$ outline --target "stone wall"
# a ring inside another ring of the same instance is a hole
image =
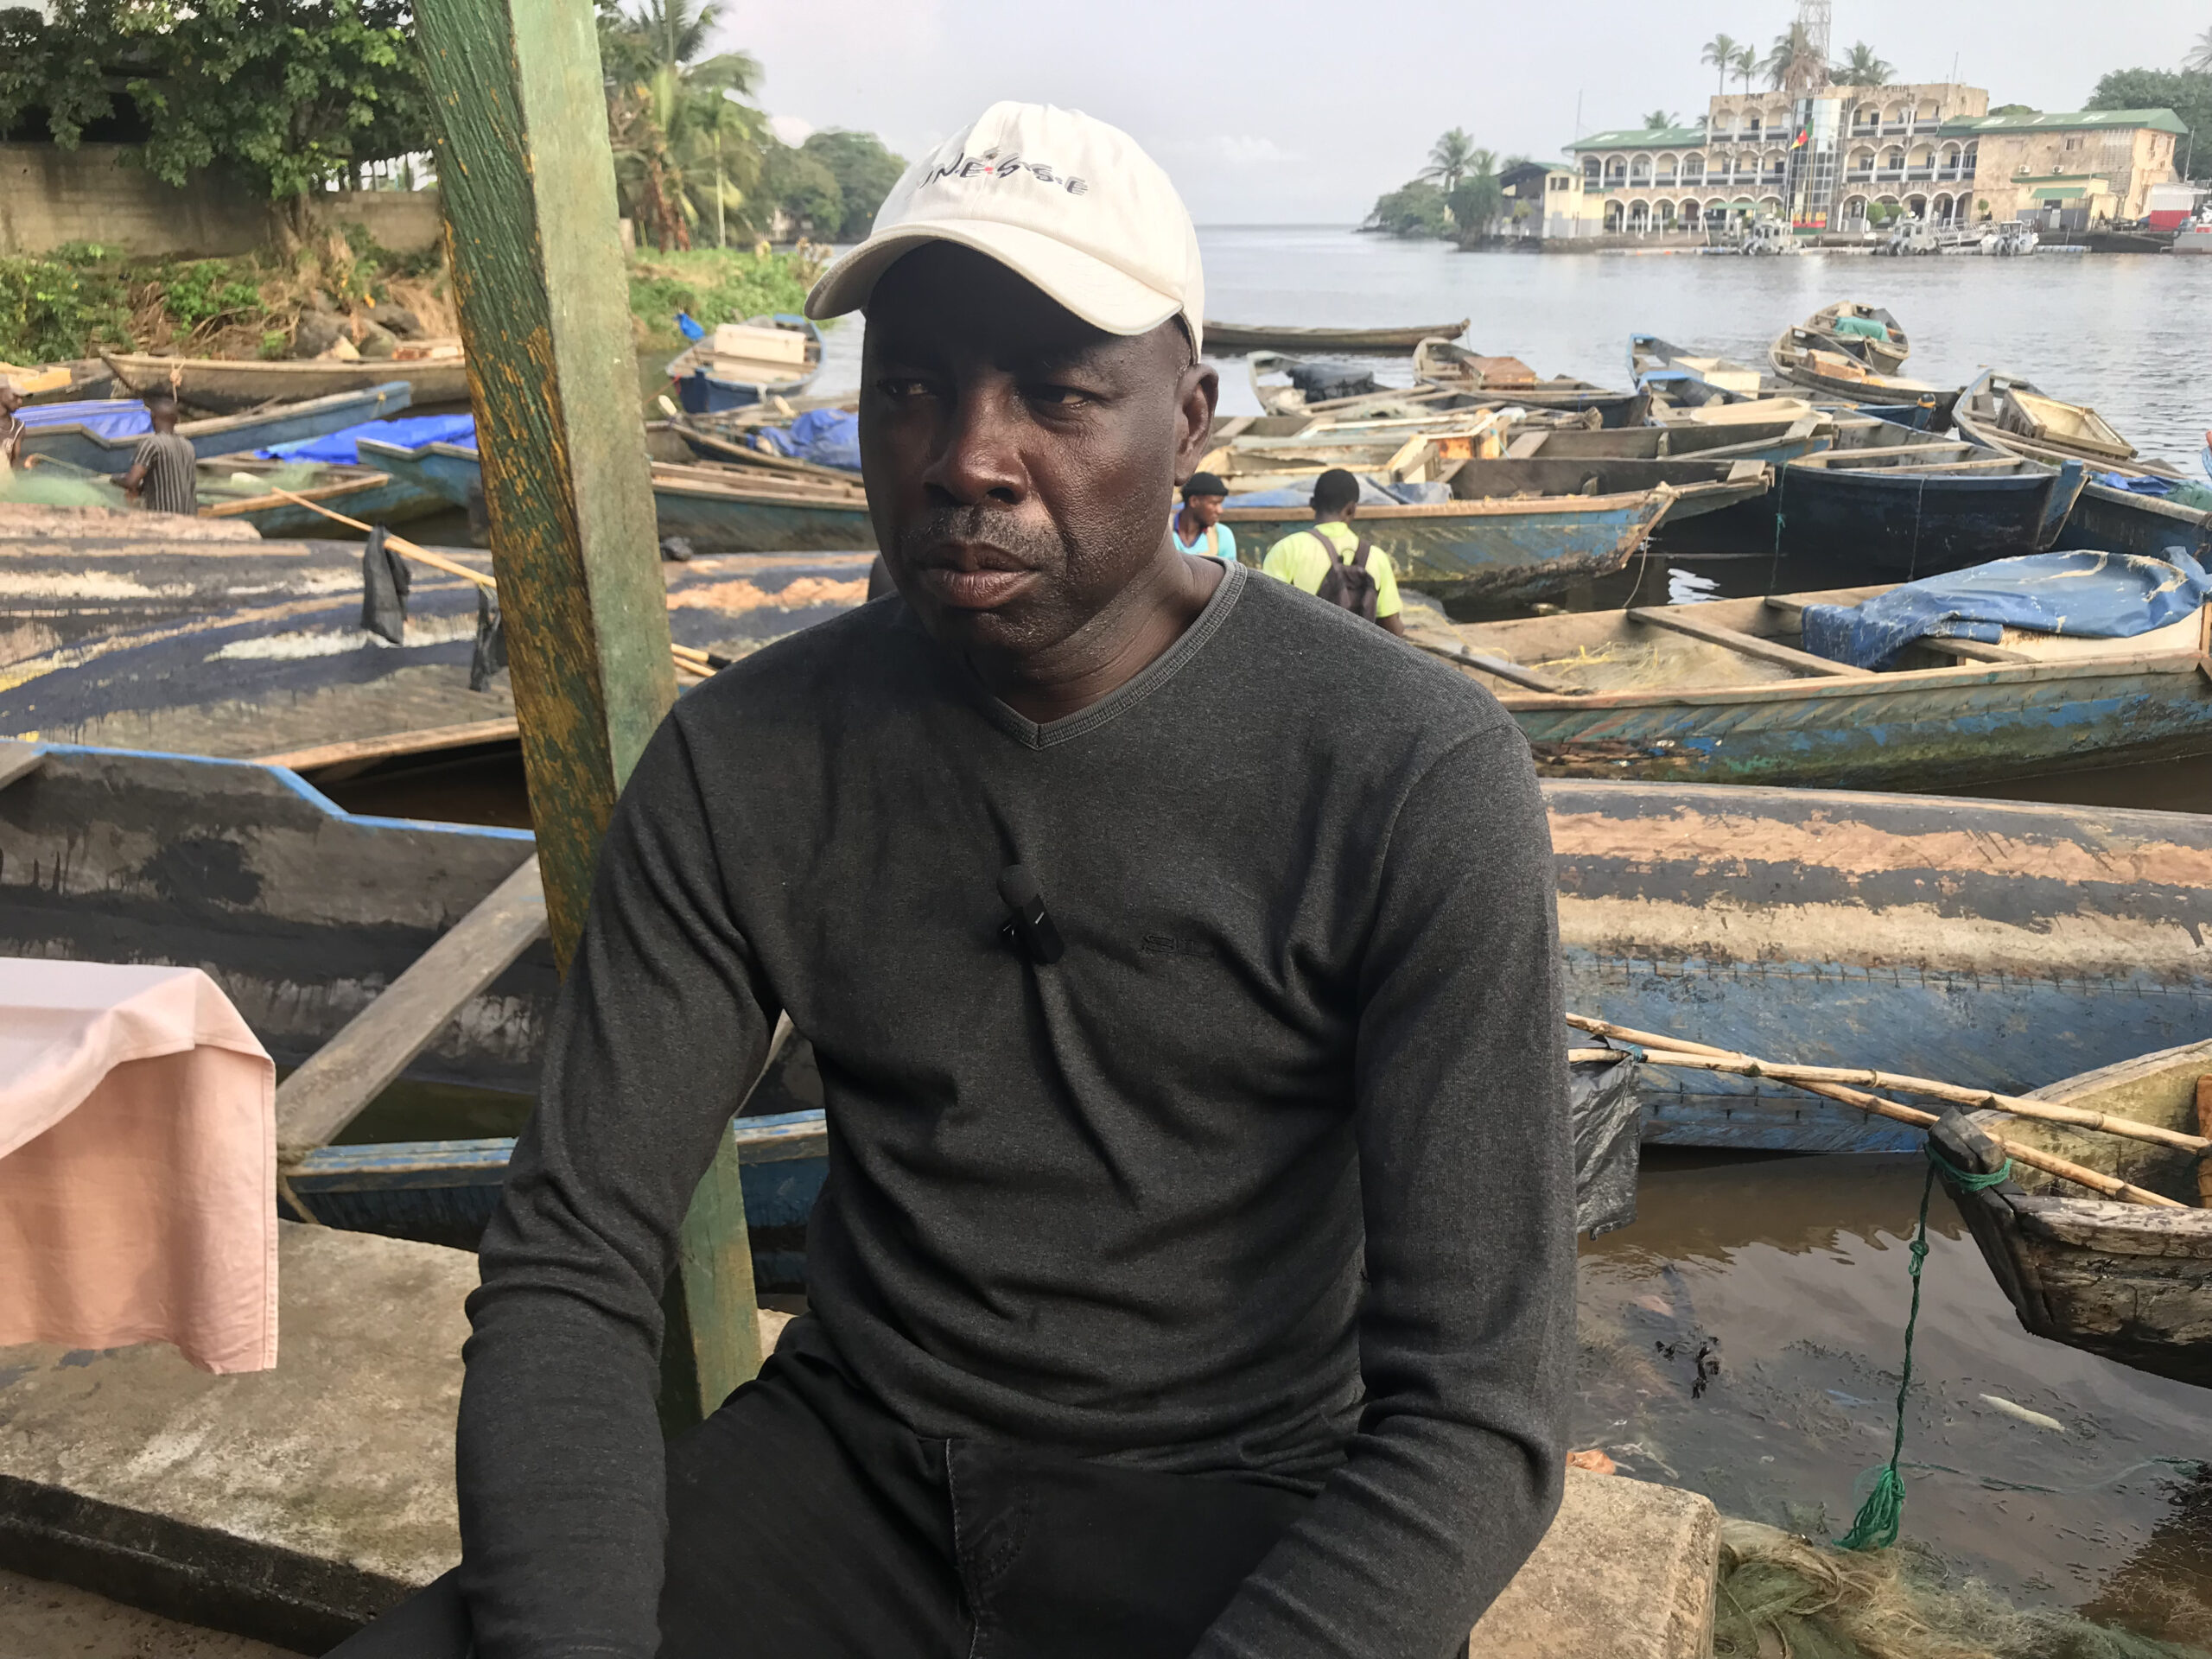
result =
[[[266,239],[267,210],[244,192],[208,177],[181,189],[168,185],[136,164],[129,146],[86,144],[72,152],[43,144],[0,144],[0,256],[40,255],[70,242],[94,243],[134,255],[177,254],[224,255],[245,252]]]
[[[221,256],[245,253],[266,242],[270,224],[266,207],[243,188],[217,174],[200,175],[183,188],[171,187],[137,164],[131,147],[87,143],[71,152],[48,144],[0,144],[0,257],[37,256],[69,243],[93,243],[130,255]],[[411,252],[434,246],[440,238],[440,197],[434,190],[340,193],[321,198],[321,211],[334,222],[363,224],[379,245],[397,251]]]

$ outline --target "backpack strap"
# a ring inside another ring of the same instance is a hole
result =
[[[1365,572],[1369,556],[1371,550],[1371,543],[1363,536],[1357,539],[1354,555],[1350,563],[1354,569]]]
[[[1332,564],[1342,564],[1344,561],[1332,538],[1327,536],[1318,524],[1306,532],[1313,537],[1323,547]]]

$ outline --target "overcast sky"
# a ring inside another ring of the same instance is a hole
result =
[[[1081,109],[1128,130],[1172,172],[1200,224],[1344,223],[1362,218],[1377,194],[1413,175],[1438,132],[1460,124],[1483,146],[1549,160],[1580,133],[1636,124],[1654,106],[1695,116],[1716,86],[1699,54],[1716,29],[1764,48],[1796,15],[1792,0],[1726,0],[1705,8],[1622,0],[1508,5],[1487,0],[1408,0],[1357,5],[1295,0],[812,0],[801,4],[727,0],[723,44],[752,50],[766,70],[761,100],[788,139],[827,125],[874,130],[909,159],[1004,97]],[[2087,12],[2074,0],[1834,0],[1834,45],[1839,54],[1862,39],[1909,81],[1960,80],[1989,88],[1993,99],[2057,111],[2081,108],[2101,73],[2115,67],[2177,67],[2191,40],[2212,24],[2212,0],[2109,0]]]

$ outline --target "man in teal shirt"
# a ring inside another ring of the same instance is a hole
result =
[[[1183,506],[1171,517],[1171,527],[1178,550],[1185,554],[1212,556],[1231,564],[1236,562],[1236,542],[1232,529],[1219,522],[1228,490],[1221,478],[1206,471],[1194,474],[1183,489]]]

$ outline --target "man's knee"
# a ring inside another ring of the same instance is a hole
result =
[[[455,1568],[332,1649],[327,1659],[467,1659],[471,1651],[471,1630],[467,1605],[459,1586],[459,1571]]]

